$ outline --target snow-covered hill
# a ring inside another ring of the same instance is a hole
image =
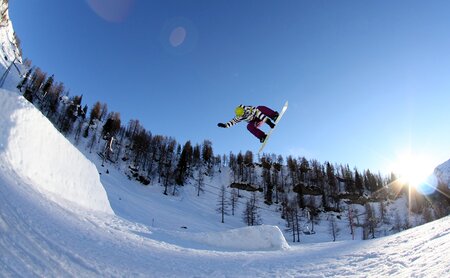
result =
[[[0,90],[0,115],[1,153],[0,158],[8,171],[14,172],[24,181],[33,186],[38,190],[52,193],[52,199],[60,203],[66,200],[76,203],[87,208],[109,213],[113,213],[107,199],[105,190],[101,184],[98,173],[94,165],[88,160],[67,140],[60,134],[46,118],[25,99],[5,90]]]
[[[331,243],[307,243],[289,246],[277,226],[263,226],[234,229],[240,221],[239,217],[229,219],[226,224],[220,224],[217,215],[205,206],[217,201],[215,195],[203,194],[203,202],[193,201],[197,198],[194,188],[187,186],[178,197],[165,197],[157,186],[145,187],[127,179],[120,171],[113,168],[107,169],[97,165],[97,169],[63,137],[53,127],[33,106],[15,92],[1,90],[0,96],[0,220],[0,273],[5,277],[28,276],[90,277],[94,276],[223,277],[292,277],[367,276],[371,277],[392,276],[443,277],[448,275],[450,236],[449,217],[388,237],[366,241],[343,241]],[[102,174],[100,184],[97,170]]]
[[[450,160],[449,160],[436,167],[436,169],[434,171],[435,176],[437,177],[440,182],[446,184],[448,189],[450,189]]]

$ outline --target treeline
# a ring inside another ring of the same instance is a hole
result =
[[[424,223],[446,216],[450,212],[449,191],[446,184],[439,184],[435,193],[431,195],[425,196],[419,193],[413,188],[401,183],[394,174],[383,176],[379,173],[372,173],[369,169],[360,171],[356,167],[352,169],[347,165],[326,162],[322,163],[314,159],[309,160],[304,157],[295,158],[289,155],[286,159],[279,155],[264,155],[255,161],[251,151],[235,155],[232,153],[223,159],[231,169],[233,181],[232,187],[252,191],[260,191],[267,205],[274,203],[280,204],[281,210],[281,216],[286,222],[287,230],[292,232],[294,241],[298,240],[301,233],[314,233],[314,223],[318,222],[321,214],[326,216],[330,224],[330,231],[335,237],[338,232],[336,224],[336,217],[342,217],[345,212],[353,235],[355,226],[361,228],[363,232],[362,239],[373,238],[381,227],[392,226],[391,231],[400,231],[411,227],[410,219],[406,216],[395,215],[393,221],[387,217],[386,206],[399,197],[408,196],[408,204],[409,211],[422,215]],[[309,223],[312,230],[305,231],[300,221]],[[357,208],[351,213],[353,204]]]
[[[121,160],[128,163],[130,176],[134,177],[146,185],[154,181],[164,185],[166,189],[163,193],[168,194],[169,187],[183,186],[189,177],[194,178],[194,172],[202,171],[202,175],[211,175],[214,167],[220,164],[221,158],[214,156],[211,141],[206,140],[201,144],[193,144],[189,141],[181,145],[173,138],[161,135],[154,135],[143,127],[138,120],[131,120],[124,126],[121,121],[119,112],[108,112],[107,104],[98,102],[88,111],[88,106],[82,104],[83,95],[70,97],[63,83],[55,81],[54,75],[49,76],[39,68],[30,68],[21,82],[17,86],[25,98],[36,106],[55,126],[60,132],[66,135],[73,134],[75,143],[79,143],[81,135],[88,140],[87,147],[91,152],[100,148],[99,155],[112,162]],[[175,188],[172,192],[176,192]]]
[[[144,184],[157,183],[164,186],[164,194],[171,194],[175,195],[177,186],[183,186],[189,178],[194,179],[200,179],[207,175],[213,175],[213,167],[220,164],[220,158],[214,156],[211,142],[206,140],[201,144],[197,144],[193,145],[190,141],[185,142],[182,146],[174,138],[160,135],[154,135],[143,127],[138,120],[130,120],[126,127],[120,127],[117,133],[112,133],[109,135],[117,138],[114,145],[114,154],[113,161],[121,160],[127,162],[132,175]],[[200,182],[200,188],[204,182]]]
[[[257,186],[264,194],[265,203],[270,204],[274,202],[279,203],[284,193],[288,194],[292,192],[297,193],[298,197],[297,200],[300,208],[304,208],[308,206],[315,208],[320,207],[331,210],[339,210],[339,200],[345,198],[357,199],[366,198],[376,192],[383,188],[392,181],[393,175],[390,178],[384,177],[380,174],[374,174],[369,170],[359,171],[355,167],[352,171],[348,165],[336,164],[332,164],[329,162],[321,163],[314,159],[308,160],[304,157],[295,158],[289,155],[286,159],[279,155],[264,155],[255,161],[252,151],[248,151],[244,154],[240,153],[236,155],[232,153],[224,159],[232,171],[234,182],[241,184],[241,187],[252,185]],[[260,174],[256,169],[262,169]],[[308,196],[317,196],[312,198]]]
[[[63,134],[73,134],[77,144],[82,136],[88,139],[87,146],[92,153],[101,142],[100,153],[106,160],[116,162],[120,160],[127,161],[132,176],[136,176],[144,183],[160,183],[168,187],[174,185],[182,186],[190,178],[198,180],[197,171],[202,171],[204,175],[213,175],[215,169],[225,165],[230,167],[235,183],[255,187],[263,192],[265,204],[279,203],[283,198],[283,194],[297,193],[297,198],[300,208],[311,207],[315,208],[320,207],[332,210],[339,210],[339,199],[345,197],[359,198],[368,196],[389,184],[391,180],[384,178],[379,174],[374,174],[367,170],[360,172],[356,169],[350,169],[348,165],[332,164],[328,162],[322,164],[315,160],[308,160],[304,157],[296,158],[290,156],[285,159],[279,155],[265,155],[256,157],[251,150],[243,153],[215,156],[211,141],[205,140],[200,144],[192,144],[189,140],[183,144],[178,143],[175,138],[153,134],[142,125],[139,120],[131,120],[123,126],[119,112],[108,112],[107,104],[96,102],[89,111],[87,104],[82,104],[83,95],[70,96],[63,83],[55,80],[54,75],[49,76],[39,68],[30,67],[22,81],[17,86],[26,99],[38,107]],[[320,196],[320,202],[310,196]]]
[[[53,75],[48,77],[46,73],[39,68],[30,68],[25,75],[22,81],[18,84],[17,88],[22,92],[24,97],[33,104],[64,134],[70,133],[73,129],[73,125],[78,119],[85,120],[88,107],[86,105],[81,109],[82,96],[74,96],[69,98],[69,94],[65,89],[63,82],[56,82]]]
[[[158,184],[164,187],[163,193],[175,195],[179,187],[184,185],[189,181],[196,187],[198,196],[207,185],[205,177],[211,178],[226,165],[230,171],[232,182],[230,187],[239,192],[232,194],[235,203],[240,190],[260,192],[265,204],[270,205],[274,203],[280,204],[281,217],[286,220],[288,229],[293,233],[294,240],[300,236],[300,218],[307,219],[312,223],[322,213],[334,215],[331,219],[348,208],[349,204],[358,204],[366,207],[365,211],[366,221],[362,227],[374,235],[375,231],[373,217],[369,217],[373,203],[381,203],[399,197],[408,190],[406,186],[399,185],[394,174],[384,178],[380,173],[373,173],[369,170],[359,170],[342,164],[322,163],[316,160],[290,156],[286,158],[280,155],[266,154],[257,157],[250,151],[215,156],[211,141],[205,140],[200,144],[193,144],[190,140],[181,145],[175,138],[153,134],[142,125],[139,120],[131,120],[124,126],[118,112],[108,112],[107,103],[96,102],[89,111],[87,105],[82,104],[83,95],[70,96],[63,83],[56,81],[53,75],[49,76],[39,68],[30,67],[24,78],[17,86],[27,100],[33,103],[64,134],[73,136],[77,145],[84,136],[83,141],[90,152],[97,152],[103,159],[104,164],[109,162],[119,167],[126,167],[125,171],[130,179],[135,179],[145,185]],[[435,205],[431,214],[432,218],[444,217],[448,212],[448,199],[436,193],[427,199],[416,196],[414,205],[409,204],[412,210],[419,213],[428,213],[431,205],[429,199],[434,197]],[[261,223],[258,211],[258,199],[256,194],[252,194],[252,198],[247,202],[243,219],[249,226]],[[221,204],[222,222],[225,211],[225,200],[222,196]],[[335,226],[331,226],[334,234],[338,232]]]

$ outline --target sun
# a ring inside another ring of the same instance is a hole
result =
[[[398,156],[397,160],[393,168],[393,172],[397,174],[400,182],[407,184],[411,187],[417,188],[422,185],[426,181],[433,172],[434,166],[429,158],[423,155],[414,154],[410,152],[402,154]]]

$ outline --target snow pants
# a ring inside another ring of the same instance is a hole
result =
[[[258,128],[266,121],[256,118],[254,119],[248,123],[247,128],[253,135],[259,139],[261,139],[264,135],[265,137],[265,133]],[[276,112],[269,108],[265,106],[258,106],[257,108],[261,113],[270,118],[273,118],[276,114]]]

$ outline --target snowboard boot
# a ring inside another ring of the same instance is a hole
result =
[[[264,143],[265,140],[267,136],[265,133],[260,139],[260,143]]]
[[[269,127],[273,129],[275,126],[275,125],[271,120],[267,118],[266,121],[266,122],[269,126]]]
[[[275,112],[275,115],[272,117],[271,118],[275,123],[277,119],[278,119],[279,115],[279,113],[277,112]]]

